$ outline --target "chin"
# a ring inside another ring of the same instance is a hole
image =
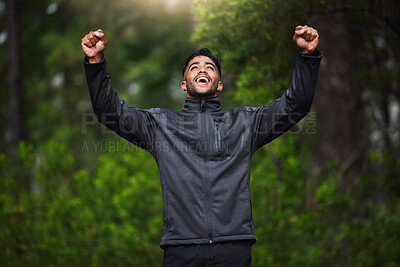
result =
[[[188,90],[188,94],[191,96],[196,97],[211,97],[216,95],[216,91],[211,89],[209,90],[202,90],[204,91],[196,90]]]

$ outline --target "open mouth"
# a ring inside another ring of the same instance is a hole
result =
[[[207,84],[209,81],[210,83],[210,81],[209,77],[202,75],[200,76],[199,76],[195,78],[195,82],[201,84]]]

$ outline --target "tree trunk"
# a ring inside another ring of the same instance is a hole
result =
[[[362,156],[365,147],[368,142],[368,136],[363,135],[363,115],[361,93],[361,89],[357,82],[355,67],[354,56],[349,31],[346,27],[344,12],[337,12],[333,14],[314,15],[312,19],[312,25],[318,29],[320,37],[320,48],[324,55],[321,65],[318,83],[314,101],[317,121],[317,145],[316,162],[322,169],[325,165],[327,160],[332,159],[335,164],[339,165],[342,171],[346,172],[351,169],[356,172],[360,168],[359,160]],[[340,9],[341,1],[334,1],[338,6],[332,7]]]
[[[26,134],[23,113],[23,93],[20,54],[20,40],[19,23],[18,0],[7,0],[6,3],[7,25],[8,35],[8,45],[9,49],[8,58],[8,83],[10,91],[10,100],[9,119],[12,137],[11,140],[12,147],[16,147],[20,141],[26,138]]]

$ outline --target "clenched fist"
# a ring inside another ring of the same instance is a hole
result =
[[[103,52],[106,46],[107,42],[104,32],[100,29],[94,32],[90,32],[83,38],[82,39],[82,44],[81,42],[83,52],[87,57],[90,63],[97,63],[101,61],[103,56]]]
[[[310,53],[314,51],[317,47],[319,42],[319,36],[317,30],[313,29],[313,28],[306,25],[304,26],[300,26],[300,25],[295,28],[293,39],[301,52],[304,53]]]

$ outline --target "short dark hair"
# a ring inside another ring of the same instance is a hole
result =
[[[221,58],[217,55],[215,55],[207,48],[202,48],[195,51],[187,58],[182,70],[182,75],[184,76],[186,70],[190,61],[194,58],[198,56],[206,56],[210,58],[215,64],[218,70],[220,77],[222,76],[221,70],[221,66],[220,62]]]

